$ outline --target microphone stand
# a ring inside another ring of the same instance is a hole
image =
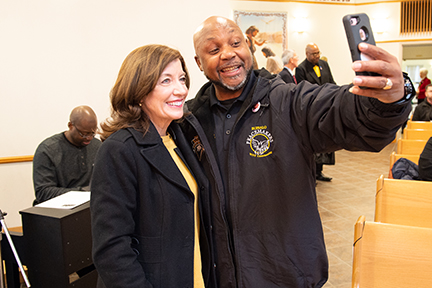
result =
[[[7,215],[7,213],[3,213],[0,209],[0,221],[3,228],[5,234],[8,240],[9,244],[17,262],[24,280],[27,287],[31,287],[27,276],[22,265],[19,257],[12,240],[6,224],[3,217]]]

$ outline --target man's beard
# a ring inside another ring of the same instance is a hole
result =
[[[224,83],[218,79],[219,80],[214,80],[210,79],[207,75],[205,75],[210,82],[215,85],[230,91],[237,91],[241,89],[245,86],[249,79],[253,69],[252,70],[252,65],[249,70],[247,70],[246,76],[238,85],[234,86],[230,86]]]

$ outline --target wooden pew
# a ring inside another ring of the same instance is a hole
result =
[[[432,280],[432,247],[431,243],[432,235],[432,229],[400,225],[373,222],[365,221],[365,216],[360,216],[355,225],[354,247],[353,254],[352,287],[359,288],[379,288],[398,287],[396,288],[430,287]]]
[[[432,122],[428,121],[415,121],[409,120],[408,119],[406,128],[411,129],[425,129],[432,130]]]
[[[408,154],[397,154],[396,152],[392,152],[390,156],[390,167],[392,167],[395,162],[399,159],[401,158],[405,158],[412,161],[417,164],[418,164],[419,159],[420,155]]]
[[[397,144],[397,149],[396,154],[403,154],[420,155],[424,148],[427,141],[428,140],[422,140],[402,139],[398,139]]]
[[[412,161],[413,162],[418,165],[420,155],[406,154],[396,154],[396,152],[392,152],[390,156],[389,174],[388,178],[393,178],[391,171],[394,164],[397,160],[401,158],[405,158]]]
[[[403,139],[425,140],[428,140],[431,136],[432,138],[432,130],[426,129],[413,129],[405,128],[403,134]]]
[[[427,181],[392,179],[385,178],[382,174],[377,181],[375,208],[375,221],[385,223],[421,227],[432,228],[432,182]]]

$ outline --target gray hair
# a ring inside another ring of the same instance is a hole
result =
[[[294,55],[295,51],[291,49],[288,49],[283,51],[281,59],[282,59],[283,65],[284,65],[288,64],[290,60]]]
[[[426,76],[428,74],[428,70],[425,68],[421,68],[419,71],[420,73],[424,73]]]

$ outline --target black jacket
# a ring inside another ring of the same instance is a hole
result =
[[[313,84],[322,85],[326,83],[331,83],[335,84],[330,68],[327,62],[322,60],[319,60],[318,64],[320,68],[321,72],[321,77],[318,77],[313,69],[314,65],[306,59],[296,68],[295,73],[297,84],[305,80]]]
[[[292,83],[296,84],[296,83],[293,76],[290,71],[287,70],[289,69],[283,68],[281,72],[279,72],[280,77],[281,75],[282,81],[283,79],[285,83]]]
[[[425,99],[422,103],[418,104],[415,109],[413,114],[412,121],[431,121],[432,119],[432,105]]]
[[[265,70],[256,71],[265,77],[258,77],[253,90],[244,103],[232,131],[228,150],[230,162],[229,169],[228,190],[224,191],[220,173],[215,159],[214,122],[209,103],[210,89],[214,89],[210,83],[203,86],[196,97],[186,104],[192,113],[182,125],[187,137],[193,144],[195,153],[201,161],[213,187],[211,196],[213,236],[215,250],[218,287],[262,288],[283,287],[321,287],[326,282],[328,275],[327,257],[316,199],[314,153],[332,151],[340,149],[378,151],[392,141],[396,132],[410,112],[410,105],[400,106],[385,104],[375,99],[356,96],[348,92],[349,86],[324,85],[319,86],[304,82],[298,85],[286,84],[278,77],[273,77]],[[253,108],[259,102],[261,107],[254,113]]]
[[[432,136],[427,142],[419,158],[418,167],[419,176],[420,180],[427,181],[432,181]]]
[[[149,131],[145,136],[131,128],[119,130],[104,141],[97,155],[91,185],[91,210],[93,241],[93,256],[95,265],[100,276],[97,287],[130,288],[157,287],[164,288],[193,287],[194,225],[194,196],[155,128],[152,124]],[[176,150],[194,176],[199,188],[199,200],[202,260],[204,281],[207,287],[214,287],[211,278],[213,268],[207,234],[210,228],[209,215],[209,183],[185,139],[176,123],[172,123],[169,129],[179,149]],[[101,278],[105,286],[100,282]]]

